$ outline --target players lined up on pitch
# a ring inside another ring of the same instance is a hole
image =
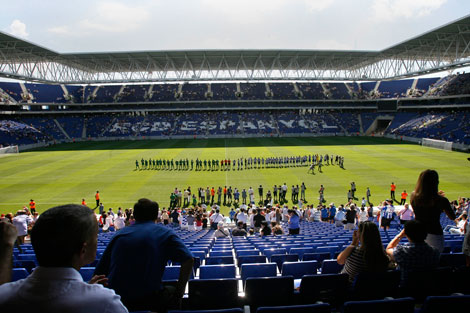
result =
[[[337,155],[316,155],[274,157],[245,157],[234,159],[225,159],[221,160],[213,159],[181,159],[177,160],[173,159],[146,159],[142,158],[140,162],[136,159],[135,164],[135,170],[174,170],[185,171],[189,170],[204,171],[217,171],[242,170],[268,168],[279,168],[307,166],[310,164],[309,172],[313,172],[317,165],[320,172],[323,165],[338,165],[344,169],[344,157]]]
[[[206,188],[198,188],[197,192],[193,193],[190,186],[183,190],[177,188],[170,194],[170,208],[194,206],[199,205],[232,205],[236,204],[238,205],[255,204],[255,190],[250,186],[248,190],[244,188],[240,190],[237,187],[233,188],[230,186]],[[270,190],[265,191],[261,184],[257,189],[259,198],[258,199],[259,203],[272,206],[274,202],[279,203],[287,203],[286,194],[287,196],[288,187],[286,183],[278,186],[276,185],[273,186],[273,192]],[[300,201],[306,202],[306,198],[305,193],[307,188],[304,182],[300,185],[292,185],[291,190],[291,200],[294,204],[299,202],[299,192],[300,194]]]

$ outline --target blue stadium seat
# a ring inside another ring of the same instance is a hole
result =
[[[227,309],[207,310],[171,310],[167,312],[169,313],[243,313],[244,311],[240,308],[229,308],[231,309]]]
[[[442,296],[449,295],[452,287],[453,281],[452,269],[448,267],[439,268],[430,270],[421,270],[411,271],[408,273],[408,277],[406,281],[402,283],[401,290],[401,295],[415,298],[417,302],[421,303],[425,300],[427,296]]]
[[[265,249],[263,252],[263,253],[270,261],[271,256],[273,255],[286,254],[287,252],[288,251],[284,248],[271,248],[269,249]]]
[[[228,256],[233,257],[233,254],[231,250],[227,251],[228,250],[223,250],[221,251],[213,251],[209,253],[209,257]]]
[[[451,296],[431,296],[427,297],[423,304],[419,313],[430,313],[453,312],[459,312],[464,311],[470,307],[470,295],[453,295]]]
[[[205,280],[199,279],[201,280],[190,280],[188,284],[188,299],[189,305],[188,309],[195,310],[219,309],[226,308],[235,308],[241,306],[238,295],[238,279],[215,279]]]
[[[343,313],[374,313],[378,312],[383,313],[414,313],[415,302],[413,298],[407,297],[409,298],[391,299],[380,300],[358,301],[353,301],[344,303]]]
[[[301,278],[305,275],[312,275],[317,274],[318,262],[316,261],[301,261],[299,262],[284,262],[282,268],[282,276],[293,276],[295,280],[296,279],[300,279]]]
[[[343,265],[338,264],[337,260],[335,259],[326,259],[328,260],[323,260],[321,268],[321,273],[324,274],[335,274],[340,273],[343,267]]]
[[[260,251],[258,250],[236,250],[236,255],[237,257],[241,256],[245,256],[260,255]]]
[[[298,255],[294,254],[275,254],[271,256],[270,261],[276,263],[279,270],[280,272],[282,268],[282,264],[285,262],[296,262],[300,259],[298,259]]]
[[[330,305],[326,303],[322,303],[320,304],[297,305],[283,306],[263,307],[259,307],[256,312],[259,313],[330,313],[331,311]]]
[[[234,258],[229,256],[221,256],[219,257],[209,257],[205,259],[205,265],[209,265],[224,264],[234,264]]]
[[[353,299],[362,300],[369,300],[382,299],[386,297],[395,297],[398,293],[398,289],[400,282],[400,272],[396,270],[389,270],[391,271],[375,272],[363,272],[358,274],[353,283]]]
[[[308,261],[315,260],[319,262],[320,265],[325,259],[330,259],[331,257],[330,253],[328,252],[320,253],[314,252],[316,253],[305,253],[303,256],[302,260],[304,261]]]
[[[244,264],[253,263],[266,263],[266,257],[262,255],[249,255],[245,256],[239,256],[237,259],[238,266],[240,267]]]
[[[171,281],[178,280],[181,266],[179,265],[175,265],[177,266],[166,266],[165,269],[162,279],[162,281]],[[191,272],[190,278],[193,278],[194,276],[193,272]]]
[[[12,277],[11,281],[13,282],[18,280],[23,279],[29,276],[29,274],[26,268],[13,268],[12,271]]]
[[[252,263],[250,264],[243,264],[241,267],[241,271],[240,275],[243,282],[245,282],[247,278],[252,277],[272,277],[277,275],[277,267],[276,263]]]
[[[255,312],[258,307],[265,306],[284,306],[293,304],[294,288],[294,281],[293,277],[286,276],[284,277],[275,277],[253,278],[253,277],[246,279],[245,286],[245,298],[246,304],[250,306],[251,312]]]
[[[346,298],[349,287],[349,276],[346,274],[323,274],[321,275],[309,275],[303,276],[300,285],[299,294],[300,292],[300,302],[306,304],[311,304],[320,301],[329,303],[336,308],[342,305]]]
[[[236,269],[235,265],[224,264],[222,265],[205,265],[200,267],[199,278],[202,279],[214,279],[231,278],[235,278],[236,276]]]
[[[81,267],[79,271],[83,279],[83,281],[88,282],[90,281],[93,276],[95,269],[95,267]]]
[[[296,248],[292,248],[289,250],[289,254],[297,254],[299,257],[299,259],[302,259],[304,254],[309,253],[314,253],[315,251],[315,249],[311,247],[306,247],[308,248],[302,247],[294,247]]]

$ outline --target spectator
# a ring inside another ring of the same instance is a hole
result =
[[[245,229],[244,228],[244,222],[242,221],[238,221],[237,226],[232,232],[232,236],[247,236],[247,233]]]
[[[344,229],[347,230],[352,230],[355,228],[356,224],[356,219],[357,213],[356,208],[354,204],[352,204],[346,209],[345,216],[346,224],[344,224]]]
[[[210,217],[211,225],[211,229],[216,230],[217,230],[218,224],[218,223],[222,221],[223,223],[224,218],[222,214],[221,215],[219,209],[217,209],[214,214],[213,213]]]
[[[267,221],[263,221],[261,222],[261,226],[260,235],[263,236],[268,236],[272,234],[272,231],[270,227],[269,226]]]
[[[114,227],[117,229],[115,230],[119,230],[125,227],[125,219],[122,215],[122,213],[117,213],[117,217],[114,220]]]
[[[262,215],[262,211],[261,209],[257,209],[256,213],[253,217],[254,229],[255,233],[260,231],[258,230],[260,230],[262,226],[262,222],[266,220],[264,215]]]
[[[217,225],[217,229],[214,234],[215,237],[218,238],[224,238],[229,236],[229,235],[228,231],[224,229],[224,223],[223,221],[219,221]]]
[[[28,225],[33,222],[33,219],[29,216],[25,210],[19,210],[16,215],[12,220],[13,225],[16,227],[18,236],[17,241],[18,245],[24,244],[24,241],[26,236],[28,232]]]
[[[406,223],[414,218],[414,214],[412,209],[410,208],[408,203],[405,203],[404,207],[403,209],[399,211],[398,215],[400,220],[400,224],[403,225],[407,224]]]
[[[429,245],[438,249],[442,253],[444,246],[444,240],[443,231],[440,222],[440,216],[443,211],[452,220],[456,219],[455,214],[450,205],[449,200],[445,197],[443,192],[438,190],[439,179],[438,174],[436,171],[428,169],[422,172],[419,177],[414,191],[411,195],[411,204],[413,208],[416,220],[422,222],[425,226],[427,234],[426,241]]]
[[[344,265],[342,272],[349,275],[349,281],[352,283],[357,275],[362,272],[376,272],[385,271],[389,266],[389,260],[384,250],[379,231],[377,225],[372,222],[368,221],[359,224],[359,228],[353,232],[352,243],[347,247],[338,255],[337,260],[338,264]]]
[[[288,211],[289,220],[288,223],[289,235],[296,235],[300,233],[300,226],[299,222],[300,218],[296,210],[290,209]]]
[[[95,270],[96,274],[108,275],[109,281],[109,287],[115,290],[117,294],[121,295],[123,303],[132,311],[141,310],[154,310],[158,312],[164,311],[169,307],[178,307],[185,290],[185,286],[192,270],[193,260],[191,253],[180,238],[170,229],[159,224],[155,224],[158,214],[158,203],[147,199],[140,199],[134,206],[135,224],[123,229],[112,238]],[[179,279],[176,286],[162,286],[162,278],[166,264],[170,261],[182,263]]]
[[[41,214],[32,231],[31,237],[32,243],[39,265],[30,276],[25,279],[0,285],[0,305],[2,313],[16,312],[127,312],[120,299],[113,291],[95,283],[105,283],[107,279],[103,276],[94,276],[89,284],[83,281],[82,277],[78,272],[81,266],[91,263],[95,259],[97,244],[97,222],[92,210],[84,206],[78,205],[66,205],[52,208]],[[6,243],[7,249],[2,246],[0,250],[11,252],[1,256],[11,258],[12,253],[12,230],[5,232],[5,225],[0,225],[3,230],[1,238],[7,241],[2,240],[2,245]],[[4,265],[11,264],[11,260],[1,259],[0,264]],[[4,273],[0,273],[1,278]],[[9,268],[8,273],[12,272]]]
[[[345,217],[346,215],[344,210],[343,205],[340,205],[336,212],[335,217],[334,215],[335,225],[337,227],[341,227],[343,226],[345,221]]]
[[[283,235],[284,233],[281,226],[277,222],[273,221],[272,220],[271,225],[273,235]]]
[[[420,221],[408,221],[405,225],[403,230],[387,245],[386,252],[391,259],[391,260],[396,262],[401,273],[402,281],[406,281],[409,271],[412,270],[431,269],[438,266],[440,254],[438,250],[430,246],[424,241],[427,235],[425,227]],[[409,244],[399,245],[400,240],[404,237],[408,238]]]

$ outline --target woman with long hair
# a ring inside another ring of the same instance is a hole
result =
[[[369,221],[359,223],[359,228],[353,232],[352,243],[341,252],[337,258],[337,262],[341,265],[345,264],[342,273],[349,274],[349,281],[352,283],[357,275],[362,272],[378,272],[387,270],[389,267],[390,261],[385,252],[377,225]]]
[[[443,231],[440,222],[440,217],[442,212],[445,212],[450,219],[455,221],[456,217],[454,212],[451,207],[449,200],[444,196],[444,192],[438,190],[439,178],[438,173],[434,170],[427,169],[420,174],[415,189],[411,195],[411,205],[415,215],[415,219],[419,221],[425,225],[428,234],[425,241],[429,245],[437,249],[442,252],[444,248],[444,240]]]

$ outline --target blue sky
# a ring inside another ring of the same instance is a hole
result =
[[[470,1],[454,0],[171,0],[142,0],[126,1],[104,0],[85,0],[77,1],[51,0],[35,1],[2,1],[0,16],[0,30],[14,35],[59,52],[133,51],[140,50],[244,49],[313,49],[380,50],[470,14]]]

